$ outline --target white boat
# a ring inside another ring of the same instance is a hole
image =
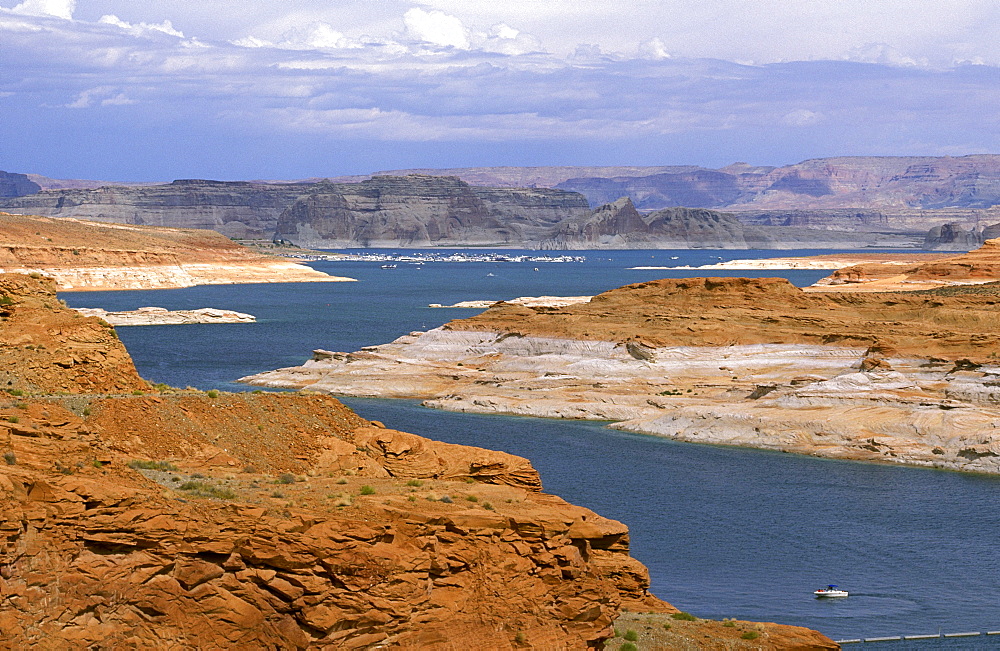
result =
[[[848,597],[849,593],[847,591],[839,589],[839,586],[830,584],[825,587],[815,590],[813,594],[818,598],[844,597]]]

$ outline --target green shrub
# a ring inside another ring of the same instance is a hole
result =
[[[208,397],[213,399],[219,397],[220,393],[218,390],[213,389],[208,391],[207,390],[206,394]]]
[[[17,459],[15,453],[11,452],[7,452],[2,455],[7,465],[17,465]]]
[[[132,391],[132,395],[139,396],[144,395],[144,392],[140,390],[137,389]]]
[[[631,642],[634,642],[638,640],[638,633],[632,629],[628,629],[623,636],[624,639]]]
[[[375,494],[375,490],[372,486],[368,485],[363,485],[360,489],[360,495],[371,495]]]
[[[8,296],[4,295],[0,297],[0,305],[12,305],[14,302],[12,298]]]
[[[465,499],[470,502],[478,502],[478,497],[474,495],[467,495]]]
[[[664,623],[663,625],[663,629],[666,631],[668,631],[670,630],[672,625],[669,623]]]
[[[756,631],[745,631],[741,636],[742,639],[749,640],[753,640],[759,638],[759,633]]]
[[[282,484],[291,484],[295,482],[295,477],[290,473],[283,473],[277,478],[275,483]]]
[[[14,424],[19,423],[19,417],[15,416],[9,416],[5,419],[9,422]]]
[[[218,487],[202,481],[188,481],[179,486],[179,490],[190,492],[197,496],[202,497],[222,499],[235,499],[236,493],[228,488]]]
[[[625,642],[619,647],[619,651],[638,651],[638,647],[631,642]]]
[[[19,389],[12,389],[8,391],[12,396],[19,397],[24,395],[24,391]]]
[[[271,497],[281,499],[285,497],[284,493],[280,491],[276,490],[271,493]]]
[[[519,631],[514,637],[514,641],[518,644],[523,644],[527,642],[527,636],[523,631]]]
[[[415,487],[419,487],[423,485],[422,481],[418,479],[411,479],[407,481],[406,485],[408,486]]]
[[[493,506],[490,502],[484,502],[482,505],[484,509],[492,511],[495,510]]]
[[[178,471],[178,468],[169,462],[162,461],[140,460],[133,460],[128,463],[128,467],[138,470]]]
[[[697,621],[697,617],[689,613],[685,612],[672,613],[670,617],[676,620],[691,621]]]
[[[724,621],[722,625],[724,627],[735,627],[735,622],[731,621]]]

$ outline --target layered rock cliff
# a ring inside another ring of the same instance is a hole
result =
[[[540,239],[557,223],[566,218],[590,213],[584,197],[573,193],[544,189],[509,189],[472,186],[454,177],[413,175],[405,177],[378,177],[353,185],[321,184],[282,213],[276,228],[276,237],[293,241],[302,246],[319,248],[450,245],[463,244],[511,246]]]
[[[169,288],[208,284],[225,284],[259,282],[308,282],[350,280],[325,274],[298,262],[259,254],[212,231],[147,227],[0,213],[0,271],[38,274],[54,279],[61,290],[97,290]]]
[[[39,185],[31,180],[27,175],[0,171],[0,197],[6,198],[26,196],[36,193],[41,189]]]
[[[272,184],[199,180],[179,180],[165,185],[133,186],[118,185],[95,188],[48,190],[25,196],[0,200],[0,209],[11,213],[75,218],[92,221],[180,228],[213,230],[229,237],[245,239],[271,239],[280,213],[311,188],[313,184]]]

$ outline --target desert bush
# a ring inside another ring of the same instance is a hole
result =
[[[290,473],[283,473],[276,479],[275,483],[282,484],[293,484],[295,481],[295,477]]]
[[[465,499],[470,502],[478,502],[478,497],[474,495],[467,495]]]
[[[697,621],[697,617],[689,613],[681,611],[681,612],[671,614],[671,618],[676,620],[689,621]]]
[[[634,642],[638,640],[638,633],[632,629],[628,629],[623,636],[624,639],[628,641]]]
[[[759,638],[759,633],[756,631],[745,631],[741,636],[742,639],[749,640],[753,640]]]
[[[619,651],[638,651],[638,647],[631,642],[625,642],[619,647]]]
[[[214,398],[212,399],[219,397],[220,393],[218,390],[213,389],[208,391],[207,390],[206,395],[210,398]]]
[[[375,494],[375,490],[372,486],[368,485],[363,485],[360,489],[360,495],[371,495]]]
[[[422,481],[418,479],[411,479],[407,481],[406,485],[412,487],[419,487],[423,485]]]
[[[11,452],[7,452],[2,455],[7,465],[17,465],[17,459],[15,453]]]
[[[139,460],[133,460],[128,463],[128,467],[138,470],[178,471],[177,467],[170,463],[165,461]]]
[[[229,488],[219,487],[213,485],[206,482],[194,480],[196,481],[188,481],[179,486],[179,490],[190,492],[197,496],[204,497],[222,499],[235,499],[236,493]]]

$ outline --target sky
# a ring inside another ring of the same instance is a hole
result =
[[[168,181],[176,178],[299,179],[418,167],[691,164],[717,168],[737,161],[780,166],[816,157],[851,155],[956,155],[1000,152],[1000,4],[992,0],[387,0],[0,0],[0,169],[48,176],[123,181]]]

